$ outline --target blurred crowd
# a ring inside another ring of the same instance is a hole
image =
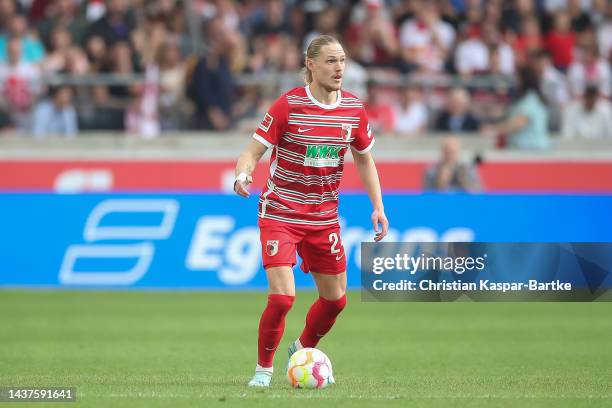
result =
[[[166,130],[245,130],[259,119],[277,95],[302,82],[299,74],[306,45],[319,33],[338,37],[347,51],[348,61],[343,86],[364,99],[373,128],[383,135],[425,135],[435,131],[494,136],[500,147],[547,148],[550,131],[568,138],[612,138],[611,78],[612,44],[612,2],[604,0],[297,0],[282,1],[190,0],[0,0],[0,127],[42,137],[51,134],[75,135],[79,130],[118,130],[151,138]]]

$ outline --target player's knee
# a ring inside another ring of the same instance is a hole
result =
[[[335,314],[339,314],[346,307],[347,301],[346,295],[343,292],[343,294],[334,299],[328,299],[321,297],[327,309],[331,311]]]
[[[341,303],[345,305],[346,303],[346,285],[339,281],[339,284],[334,287],[330,288],[326,288],[326,290],[322,293],[320,293],[321,297],[325,298],[327,300]]]
[[[279,294],[269,294],[268,297],[268,305],[283,315],[285,315],[292,307],[296,296],[285,295]]]

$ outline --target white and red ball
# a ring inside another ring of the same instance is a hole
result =
[[[317,389],[321,389],[326,387],[333,382],[332,369],[332,364],[328,357],[320,350],[313,348],[304,348],[294,353],[289,360],[287,371],[287,377],[290,383],[294,388]]]

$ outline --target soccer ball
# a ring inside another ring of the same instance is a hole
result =
[[[315,348],[305,348],[297,351],[290,357],[287,372],[287,377],[290,383],[294,388],[321,389],[326,387],[334,381],[332,375],[332,364],[328,357],[321,351]]]

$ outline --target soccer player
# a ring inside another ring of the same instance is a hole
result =
[[[342,78],[345,67],[345,54],[341,45],[334,37],[323,35],[314,39],[307,49],[304,69],[306,86],[294,88],[277,99],[266,114],[248,146],[238,159],[234,189],[238,195],[249,197],[248,186],[252,181],[251,173],[268,148],[272,148],[269,177],[259,200],[258,220],[264,265],[269,286],[268,301],[259,323],[258,342],[258,361],[254,376],[248,386],[269,387],[273,371],[273,358],[284,331],[285,317],[294,302],[295,290],[293,267],[296,263],[296,250],[302,259],[301,269],[313,277],[319,296],[308,312],[304,329],[299,338],[289,347],[289,355],[302,348],[315,347],[323,336],[329,332],[346,303],[346,261],[338,220],[338,189],[342,174],[345,154],[350,148],[361,179],[367,191],[373,207],[371,218],[376,234],[374,239],[379,242],[388,232],[388,221],[385,215],[378,175],[370,150],[375,142],[363,105],[354,95],[341,89]]]

